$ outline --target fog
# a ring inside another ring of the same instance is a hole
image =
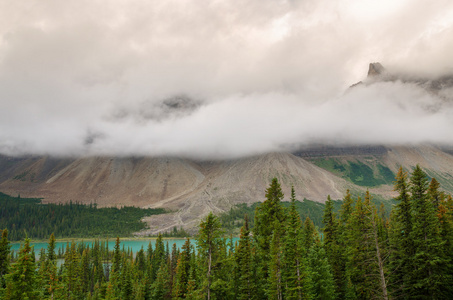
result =
[[[0,1],[0,153],[7,155],[56,155],[60,156],[111,155],[171,155],[210,159],[238,157],[273,151],[290,151],[312,144],[345,145],[378,144],[409,144],[426,143],[453,144],[453,89],[450,85],[434,92],[417,83],[398,80],[372,83],[366,78],[369,62],[381,62],[389,73],[410,77],[433,79],[453,72],[453,2],[440,0],[422,1],[284,0],[206,1],[27,1]],[[349,88],[352,84],[362,80],[366,83]]]

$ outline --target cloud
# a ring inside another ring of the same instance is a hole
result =
[[[108,5],[103,1],[47,1],[38,3],[32,0],[0,4],[0,154],[95,155],[181,155],[200,158],[235,157],[285,149],[318,142],[333,144],[453,142],[448,130],[452,125],[451,88],[441,91],[442,98],[432,95],[415,85],[389,82],[357,87],[345,93],[349,85],[363,79],[369,62],[380,61],[392,72],[404,72],[433,77],[453,71],[453,57],[449,54],[453,48],[453,4],[449,1],[380,1],[379,6],[369,9],[374,1],[294,1],[246,0],[239,5],[230,1],[111,1]],[[174,109],[166,104],[176,96],[196,104]]]

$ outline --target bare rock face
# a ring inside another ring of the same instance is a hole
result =
[[[385,72],[385,68],[378,62],[374,62],[376,63],[371,63],[369,64],[369,68],[367,76],[368,78],[373,77],[379,76],[383,74]]]

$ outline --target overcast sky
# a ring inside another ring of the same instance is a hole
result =
[[[318,143],[338,144],[453,143],[453,125],[452,88],[442,91],[443,98],[429,93],[414,84],[387,82],[361,86],[348,90],[351,84],[366,78],[369,62],[381,62],[389,71],[433,77],[453,72],[453,0],[310,0],[302,1],[254,0],[232,1],[137,0],[109,1],[84,0],[70,1],[0,0],[0,154],[97,155],[178,155],[201,158],[235,157],[271,151],[292,150],[297,146]],[[182,112],[168,111],[163,102],[180,96],[192,104]]]

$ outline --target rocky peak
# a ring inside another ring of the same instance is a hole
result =
[[[369,64],[369,68],[367,76],[368,78],[373,77],[379,76],[383,74],[385,72],[385,68],[378,62],[374,62],[376,63],[371,63]]]

